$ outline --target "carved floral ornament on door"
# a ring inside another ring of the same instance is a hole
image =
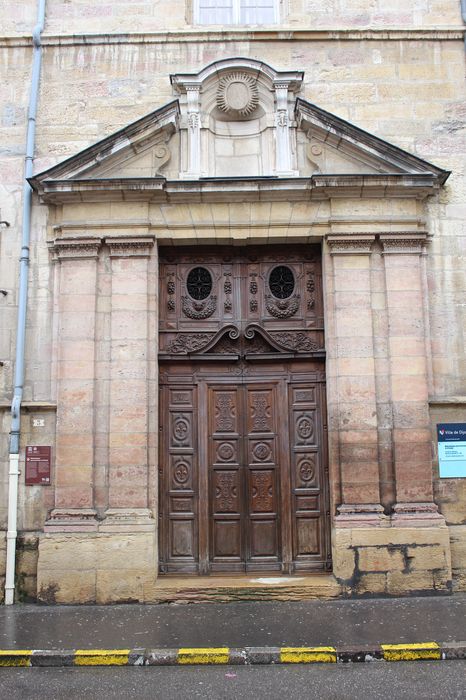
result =
[[[305,264],[299,260],[299,252],[293,258],[297,261],[288,265],[285,254],[275,265],[262,262],[260,266],[243,262],[244,273],[238,272],[238,267],[230,264],[189,264],[182,267],[162,266],[161,278],[165,280],[162,315],[167,314],[167,322],[172,329],[176,318],[181,332],[166,335],[162,332],[161,353],[173,355],[200,354],[213,353],[243,355],[279,353],[323,353],[323,335],[316,337],[316,330],[323,323],[316,318],[316,292],[321,293],[321,283],[316,281],[316,274],[320,278],[320,265],[316,269],[317,249],[309,248],[307,257],[309,261]],[[183,318],[189,326],[189,331],[182,329]]]

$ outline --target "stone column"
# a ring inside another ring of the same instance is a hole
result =
[[[426,354],[426,339],[423,273],[421,261],[426,238],[425,234],[382,234],[380,238],[383,248],[389,327],[390,380],[393,420],[393,447],[396,488],[395,522],[411,521],[418,519],[430,521],[442,520],[433,501],[431,433],[428,405],[428,372]]]
[[[334,442],[338,462],[341,489],[340,502],[335,523],[339,527],[350,527],[366,525],[377,525],[385,519],[380,501],[377,416],[373,328],[370,276],[371,249],[376,236],[365,234],[328,235],[327,242],[333,262],[333,336],[329,341],[329,363],[328,371],[329,393],[329,409],[332,430],[337,432]]]
[[[56,387],[57,409],[55,470],[55,506],[45,526],[45,532],[74,530],[95,529],[96,525],[93,496],[94,433],[95,345],[97,262],[100,238],[57,239],[52,248],[59,271],[57,276],[59,288],[55,290],[57,321],[56,365],[57,371]]]
[[[128,238],[105,238],[110,251],[112,288],[111,293],[111,319],[110,328],[111,342],[110,375],[108,500],[107,520],[112,519],[151,517],[148,507],[148,457],[149,441],[148,360],[149,330],[148,307],[148,271],[149,259],[154,242],[153,237],[132,237]]]

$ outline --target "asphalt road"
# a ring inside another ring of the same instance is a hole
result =
[[[293,700],[347,700],[352,697],[361,700],[373,700],[391,698],[399,700],[466,700],[466,661],[423,662],[374,663],[300,666],[232,667],[154,668],[36,668],[0,669],[0,696],[9,700],[104,700],[197,700],[283,700],[289,698]]]

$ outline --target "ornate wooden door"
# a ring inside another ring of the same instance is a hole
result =
[[[330,567],[327,497],[325,402],[325,376],[322,346],[323,330],[315,320],[320,302],[307,303],[308,313],[300,320],[305,330],[297,330],[277,316],[273,298],[261,304],[257,272],[250,273],[251,261],[236,251],[233,263],[228,260],[226,276],[217,252],[209,266],[211,281],[194,259],[187,266],[183,259],[161,268],[168,281],[160,306],[168,310],[161,335],[160,374],[161,400],[160,405],[161,429],[159,509],[160,523],[160,571],[201,574],[220,572],[269,571],[289,573]],[[216,278],[223,288],[225,309],[237,308],[234,324],[219,318],[217,327],[196,323],[196,332],[179,332],[186,320],[177,325],[170,321],[179,280],[188,277],[196,282],[193,299],[180,298],[184,318],[205,314],[206,306],[218,308],[213,290],[202,301],[202,287]],[[265,331],[266,323],[249,323],[251,313],[269,313],[278,324]],[[300,276],[315,300],[316,283],[309,284],[309,270]],[[280,269],[275,276],[283,289],[291,279]],[[293,285],[295,304],[299,309],[300,296]],[[284,267],[271,260],[270,270]],[[297,345],[294,333],[301,334]],[[294,268],[293,281],[299,276]]]

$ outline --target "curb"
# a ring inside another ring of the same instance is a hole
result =
[[[227,647],[209,648],[142,649],[95,649],[63,650],[0,650],[0,667],[65,667],[88,666],[173,666],[214,664],[225,665],[259,665],[282,664],[335,663],[386,661],[445,660],[466,659],[466,642],[450,642],[446,643],[425,642],[410,644],[386,644],[335,648],[330,646],[316,647],[254,647],[232,648]]]

